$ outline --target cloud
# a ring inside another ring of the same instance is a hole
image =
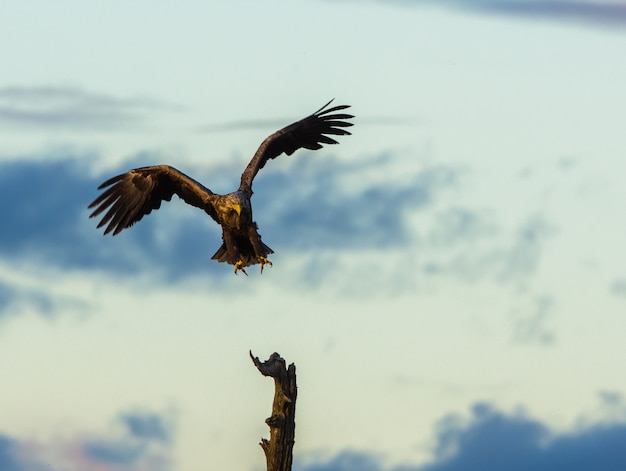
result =
[[[487,280],[513,286],[525,285],[540,266],[543,248],[553,232],[541,214],[520,215],[516,227],[503,227],[495,212],[466,205],[458,195],[467,170],[428,163],[389,152],[349,161],[305,151],[296,158],[286,158],[263,170],[254,181],[254,214],[264,241],[281,257],[292,260],[299,275],[291,281],[307,290],[325,284],[341,296],[380,291],[380,285],[400,293],[445,277],[467,282]],[[35,159],[26,157],[0,162],[0,211],[4,217],[0,258],[8,267],[27,263],[63,270],[95,271],[118,277],[133,277],[144,273],[161,282],[177,282],[196,276],[207,278],[212,289],[226,289],[233,284],[232,267],[210,260],[221,243],[221,228],[201,211],[175,198],[117,237],[103,236],[96,219],[89,219],[87,205],[98,195],[97,185],[117,173],[163,160],[157,153],[142,153],[107,174],[95,174],[88,164],[95,158],[78,155]],[[179,168],[216,191],[227,191],[238,185],[239,171],[228,164],[191,171]],[[516,311],[514,338],[524,337],[529,342],[528,332],[536,332],[533,342],[550,338],[544,313],[531,322],[538,311],[533,304],[522,313]],[[13,307],[33,306],[30,295],[41,291],[41,286],[18,286],[0,275],[0,288]],[[45,305],[46,295],[40,295],[42,308],[57,310],[59,303]],[[9,302],[0,297],[0,313],[9,313]],[[336,273],[338,278],[329,282],[328,273]],[[75,305],[80,300],[66,300]]]
[[[120,437],[115,438],[109,437],[91,438],[83,441],[80,448],[86,459],[96,462],[119,466],[125,466],[131,469],[146,461],[154,462],[159,460],[163,466],[167,461],[163,454],[171,443],[173,432],[171,421],[162,414],[143,412],[121,413],[117,421],[123,426],[124,432]]]
[[[626,279],[616,279],[611,285],[610,289],[611,293],[617,296],[624,297],[626,297]]]
[[[556,0],[478,0],[469,2],[453,1],[462,8],[475,9],[483,12],[515,16],[560,21],[572,21],[587,24],[601,25],[626,26],[626,6],[616,2],[582,1]]]
[[[469,242],[475,242],[485,237],[493,236],[497,231],[497,227],[494,221],[477,211],[466,207],[462,207],[455,205],[439,211],[434,217],[433,224],[426,238],[427,242],[437,247],[448,247]]]
[[[5,471],[40,471],[47,469],[62,469],[66,471],[82,471],[88,469],[114,469],[118,471],[168,471],[173,469],[171,457],[172,449],[171,438],[173,434],[170,421],[165,415],[152,413],[124,413],[119,416],[117,422],[124,425],[122,432],[110,430],[106,433],[94,434],[81,433],[70,439],[65,438],[44,443],[26,439],[20,439],[6,435],[0,435],[0,470]]]
[[[284,127],[286,123],[295,122],[298,118],[284,118],[282,119],[273,119],[239,120],[221,123],[205,125],[198,127],[197,131],[203,133],[209,133],[228,132],[246,130],[257,130],[280,129]],[[382,126],[407,126],[416,125],[422,121],[414,118],[406,118],[383,116],[372,116],[359,119],[359,126],[367,125]]]
[[[201,126],[197,129],[199,132],[206,133],[227,132],[244,130],[259,129],[279,129],[285,126],[286,123],[291,121],[288,119],[257,119],[255,120],[240,120],[208,125]]]
[[[131,444],[119,441],[114,441],[95,440],[82,443],[82,449],[86,458],[91,461],[96,462],[105,463],[113,465],[132,465],[138,461],[144,451],[144,446],[141,444]]]
[[[381,249],[406,245],[411,240],[411,230],[407,220],[409,213],[432,205],[441,193],[455,185],[459,174],[455,169],[442,166],[427,167],[398,179],[391,176],[373,181],[372,175],[383,175],[394,166],[393,156],[385,155],[377,158],[344,164],[336,159],[325,159],[324,163],[304,158],[294,161],[290,169],[274,171],[260,177],[255,184],[255,205],[263,210],[263,220],[259,222],[260,230],[266,232],[269,246],[274,243],[289,247],[293,250],[332,248],[352,251],[367,248]]]
[[[490,278],[502,283],[517,284],[526,282],[537,270],[540,264],[545,245],[555,231],[542,214],[533,213],[521,216],[515,228],[504,228],[494,215],[482,209],[455,205],[438,210],[434,216],[430,225],[422,228],[421,243],[423,254],[421,264],[422,272],[428,276],[451,276],[469,282]]]
[[[124,435],[120,438],[100,438],[86,440],[81,446],[83,452],[90,460],[117,465],[134,465],[144,458],[149,448],[154,445],[160,446],[170,444],[173,433],[171,422],[164,415],[146,412],[121,413],[117,420],[124,427]]]
[[[24,130],[41,128],[94,129],[106,130],[125,129],[129,126],[143,124],[155,111],[179,109],[151,98],[143,97],[122,98],[84,90],[80,88],[67,86],[45,86],[35,87],[11,86],[0,88],[0,124]]]
[[[513,227],[508,227],[491,211],[484,209],[458,206],[461,202],[437,211],[433,217],[422,222],[417,243],[418,249],[417,261],[419,282],[428,286],[434,281],[443,280],[447,282],[454,280],[470,284],[485,281],[495,283],[501,289],[509,289],[511,332],[511,340],[518,345],[547,347],[555,344],[557,336],[555,330],[551,324],[553,311],[556,304],[554,297],[546,293],[537,294],[533,288],[533,278],[540,269],[545,249],[555,231],[543,215],[535,213],[518,215]]]
[[[170,423],[165,422],[162,415],[150,413],[139,413],[135,412],[122,415],[121,420],[127,428],[129,434],[134,437],[146,440],[152,440],[166,443],[170,441],[172,432]]]
[[[487,404],[478,404],[473,407],[471,422],[467,426],[457,421],[442,422],[438,435],[438,445],[435,463],[423,467],[420,471],[466,471],[482,469],[506,469],[511,471],[532,469],[537,471],[561,469],[572,471],[594,469],[626,469],[626,457],[621,446],[626,438],[626,424],[601,424],[582,430],[564,434],[553,434],[545,424],[522,415],[507,415],[497,411]]]
[[[38,161],[26,159],[0,162],[0,210],[4,219],[0,257],[13,261],[26,258],[48,265],[55,264],[65,268],[96,269],[132,274],[150,267],[164,272],[173,279],[200,272],[224,273],[222,270],[207,270],[211,256],[221,243],[221,233],[217,225],[196,208],[189,207],[176,199],[117,237],[103,237],[94,220],[89,220],[87,206],[97,195],[97,186],[116,171],[94,177],[80,158],[70,158]],[[255,182],[255,216],[266,243],[276,251],[344,250],[381,249],[401,246],[410,242],[410,230],[406,214],[432,204],[440,193],[454,184],[456,176],[454,169],[442,167],[428,167],[397,180],[385,177],[385,170],[391,167],[393,156],[383,156],[349,163],[326,157],[323,161],[309,158],[305,152],[299,159],[288,160],[284,168],[264,171]],[[211,187],[213,182],[232,181],[236,186],[239,175],[227,175],[224,168],[210,170],[211,178],[201,175],[193,175]],[[142,155],[140,164],[149,164],[159,160],[156,156]],[[126,171],[138,162],[134,162],[118,170]],[[372,180],[371,173],[380,176]]]
[[[12,286],[4,282],[0,282],[0,316],[4,310],[15,300],[16,294]]]
[[[312,463],[302,464],[296,457],[296,462],[293,471],[382,471],[383,470],[377,457],[364,452],[350,451],[344,451],[327,461],[320,463]]]
[[[546,221],[544,217],[536,213],[530,217],[522,226],[519,230],[513,245],[507,255],[501,276],[505,279],[528,274],[535,271],[540,261],[543,246],[546,238],[553,234],[553,229]]]
[[[582,429],[564,433],[554,433],[546,424],[522,414],[506,414],[485,403],[473,405],[469,420],[456,415],[451,415],[441,420],[437,427],[433,462],[419,466],[401,466],[383,467],[378,457],[366,452],[343,453],[328,461],[313,463],[297,463],[295,471],[472,471],[491,470],[526,471],[553,471],[557,470],[586,471],[591,469],[614,470],[626,469],[626,455],[623,450],[623,445],[626,441],[626,423],[600,422]]]
[[[537,344],[545,346],[552,345],[555,341],[556,335],[553,329],[550,329],[547,325],[550,318],[550,312],[554,304],[554,300],[548,296],[539,296],[526,300],[522,309],[518,305],[514,313],[515,319],[513,333],[513,341],[525,344]]]
[[[422,5],[435,5],[441,7],[454,8],[472,12],[505,16],[513,18],[523,18],[564,22],[573,22],[586,25],[603,27],[610,26],[621,28],[626,27],[626,5],[618,2],[559,0],[439,0],[435,1],[429,0],[395,0],[396,4],[421,6]]]
[[[0,163],[0,210],[5,222],[2,229],[3,243],[0,247],[0,257],[15,261],[26,259],[49,265],[55,264],[67,268],[95,269],[99,268],[121,272],[135,272],[142,266],[138,260],[168,263],[173,251],[160,249],[155,228],[156,218],[148,218],[127,234],[126,240],[120,238],[122,245],[103,238],[95,228],[95,221],[88,221],[87,204],[97,195],[96,189],[103,177],[93,177],[78,159],[67,158],[62,160],[44,161],[23,160],[19,161],[7,161]],[[191,227],[191,233],[202,233],[200,229]],[[196,249],[198,244],[192,244],[189,251]],[[183,238],[172,243],[187,241]]]
[[[41,314],[48,315],[54,311],[55,304],[64,301],[60,299],[56,300],[52,298],[49,294],[38,290],[21,287],[0,278],[0,318],[5,315],[16,313],[25,308],[31,307]]]
[[[380,285],[381,277],[395,277],[390,285],[402,287],[420,277],[450,276],[466,282],[487,279],[510,284],[525,283],[536,271],[540,264],[545,244],[554,232],[542,214],[519,215],[517,227],[503,227],[493,212],[466,205],[457,195],[466,171],[457,168],[423,163],[387,153],[345,161],[326,154],[322,160],[316,153],[304,152],[296,158],[286,158],[262,171],[255,180],[253,202],[256,220],[265,243],[282,256],[296,258],[303,264],[301,281],[314,285],[327,280],[324,276],[335,263],[343,270],[357,270],[359,282],[352,282],[352,289],[360,290],[369,283]],[[207,276],[220,290],[229,281],[223,275],[233,269],[210,258],[222,243],[220,227],[202,212],[175,198],[117,237],[103,236],[96,219],[89,219],[87,206],[98,194],[97,185],[115,174],[163,160],[158,154],[142,153],[116,169],[95,175],[87,164],[94,159],[78,155],[45,159],[23,158],[0,162],[0,211],[4,218],[0,259],[12,264],[27,262],[63,269],[92,270],[123,276],[151,273],[165,281],[175,281],[198,275]],[[227,191],[238,184],[239,172],[230,166],[218,166],[188,173],[216,191]],[[0,276],[0,309],[17,299],[18,292]],[[364,268],[383,253],[386,266],[379,265],[375,273],[364,273]],[[393,257],[410,272],[393,269]]]
[[[6,259],[18,258],[30,254],[54,263],[62,262],[73,254],[73,260],[89,263],[89,250],[85,245],[77,228],[79,218],[85,214],[85,202],[93,191],[94,180],[87,176],[86,169],[74,159],[38,162],[28,160],[0,163],[0,212],[3,216],[5,223],[2,228],[3,243],[0,247],[0,255]]]
[[[14,452],[13,452],[15,444],[14,440],[4,435],[0,434],[0,470],[7,471],[21,471],[21,467],[14,456]]]

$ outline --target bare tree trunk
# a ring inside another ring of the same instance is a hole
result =
[[[297,394],[296,375],[296,368],[292,362],[287,369],[285,360],[277,353],[273,353],[267,361],[262,363],[250,351],[250,357],[261,374],[273,377],[275,382],[275,391],[272,409],[272,415],[265,421],[270,428],[270,440],[261,439],[260,445],[265,452],[267,464],[267,471],[292,471],[293,448],[295,441],[295,410]]]

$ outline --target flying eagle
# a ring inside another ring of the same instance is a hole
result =
[[[253,220],[251,203],[253,179],[268,161],[284,153],[290,155],[300,148],[315,150],[322,148],[322,144],[338,144],[330,135],[351,135],[345,128],[354,124],[343,120],[353,118],[351,114],[333,113],[346,109],[350,105],[344,105],[327,108],[332,100],[315,113],[272,134],[264,140],[243,172],[239,188],[234,192],[223,195],[216,194],[195,180],[169,165],[160,165],[137,168],[109,179],[99,186],[97,190],[104,190],[88,207],[94,209],[89,217],[95,217],[106,211],[97,228],[107,225],[104,231],[105,235],[111,232],[115,235],[139,221],[153,210],[159,209],[162,201],[170,201],[174,193],[187,203],[202,209],[222,227],[222,245],[211,259],[234,265],[234,273],[240,270],[246,275],[245,267],[259,263],[262,272],[265,265],[272,265],[267,256],[275,252],[261,241],[257,225]]]

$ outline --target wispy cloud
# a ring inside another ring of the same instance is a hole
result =
[[[148,412],[133,412],[123,414],[120,419],[127,429],[129,434],[137,438],[145,440],[151,440],[159,442],[168,443],[172,437],[172,426],[162,415]]]
[[[131,125],[138,125],[147,121],[155,111],[166,110],[175,110],[179,108],[148,97],[138,97],[122,98],[68,86],[45,86],[35,87],[11,86],[0,88],[0,122],[4,127],[11,126],[18,129],[60,128],[83,129],[97,129],[106,130],[121,129]]]
[[[513,340],[523,344],[537,344],[545,346],[552,345],[555,341],[556,335],[552,329],[548,325],[552,308],[554,304],[554,300],[548,296],[540,296],[526,300],[522,307],[516,306],[514,310],[514,318]]]
[[[0,319],[4,316],[9,316],[18,313],[25,308],[32,307],[39,313],[45,315],[52,314],[56,305],[60,300],[53,299],[49,294],[33,289],[29,289],[14,285],[0,278]]]
[[[538,214],[534,214],[527,220],[517,232],[513,245],[507,253],[504,266],[500,276],[504,279],[508,279],[526,275],[535,271],[540,261],[544,245],[547,239],[554,234],[554,229],[546,222],[545,218]]]
[[[291,122],[289,119],[258,119],[256,120],[241,120],[205,125],[198,127],[197,131],[205,133],[226,132],[243,130],[258,129],[272,130],[281,128],[285,126],[285,124]],[[296,121],[297,119],[291,120]]]
[[[554,232],[541,214],[520,215],[518,226],[510,230],[503,228],[495,217],[478,208],[455,206],[441,209],[434,217],[430,227],[425,228],[421,244],[429,256],[422,259],[422,271],[429,276],[450,275],[469,281],[475,281],[487,278],[491,278],[503,283],[517,283],[526,280],[535,273],[539,266],[545,245]]]
[[[610,289],[611,293],[617,296],[625,297],[626,299],[626,279],[622,278],[620,279],[616,279],[611,285]]]
[[[295,122],[298,118],[284,118],[282,119],[274,119],[240,120],[206,125],[198,127],[196,131],[207,133],[226,132],[257,129],[273,131],[274,130],[280,129],[290,122]],[[365,117],[358,119],[359,126],[367,125],[384,126],[408,126],[420,123],[419,119],[379,116]]]

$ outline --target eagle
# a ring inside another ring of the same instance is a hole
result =
[[[300,148],[315,150],[321,149],[324,144],[338,144],[332,135],[351,135],[347,128],[354,124],[347,121],[355,116],[341,112],[351,106],[343,105],[328,108],[332,100],[316,112],[273,133],[263,141],[242,174],[239,187],[236,191],[223,195],[217,194],[172,166],[165,164],[136,168],[106,180],[97,188],[103,192],[87,207],[94,210],[89,217],[96,217],[104,213],[96,228],[105,226],[104,235],[111,233],[115,236],[161,206],[162,201],[170,201],[175,193],[185,202],[203,210],[221,226],[223,242],[211,259],[233,265],[235,274],[240,271],[247,275],[245,268],[258,263],[262,274],[265,265],[272,266],[267,256],[275,252],[262,241],[256,223],[253,219],[251,199],[253,194],[252,184],[255,177],[268,161],[283,154],[291,155]]]

